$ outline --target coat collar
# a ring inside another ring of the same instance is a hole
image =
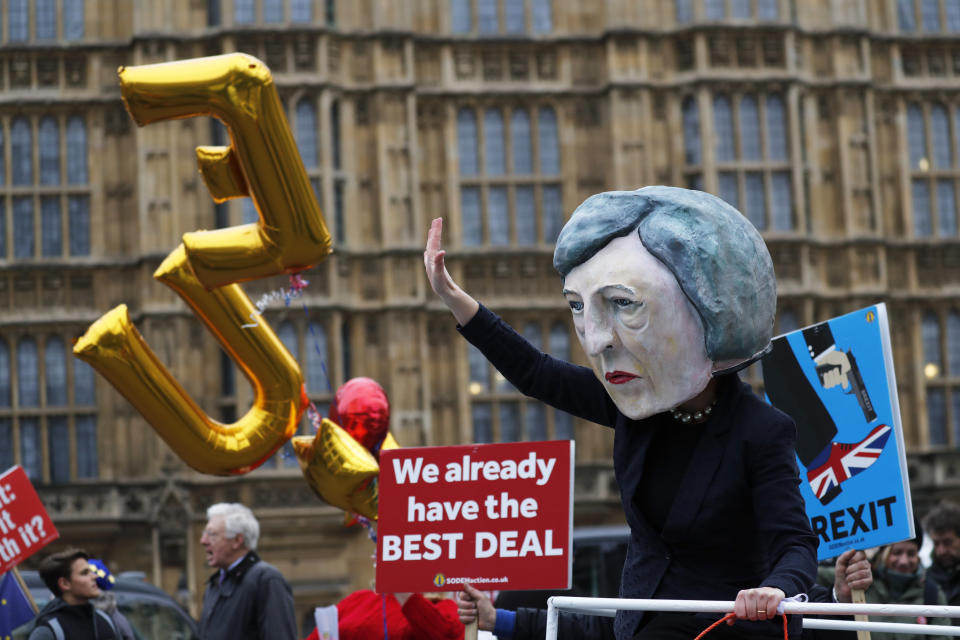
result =
[[[258,554],[251,549],[238,564],[227,571],[222,582],[220,580],[220,571],[214,572],[208,580],[208,583],[215,588],[219,587],[221,592],[226,596],[230,595],[233,590],[233,586],[240,582],[245,574],[251,566],[260,561]]]

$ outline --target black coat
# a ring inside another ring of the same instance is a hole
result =
[[[734,375],[725,383],[709,421],[696,427],[704,429],[679,486],[662,532],[655,531],[633,502],[643,475],[645,457],[656,421],[672,419],[665,414],[635,421],[620,413],[592,370],[543,354],[483,305],[473,319],[459,331],[522,393],[581,418],[615,429],[614,466],[631,535],[621,580],[620,597],[627,598],[734,600],[741,589],[765,586],[778,587],[788,596],[806,592],[815,581],[817,538],[812,534],[798,486],[799,477],[795,459],[795,427],[791,418],[759,399]],[[615,622],[617,639],[633,638],[644,614],[640,612],[619,611]],[[782,625],[778,620],[763,623],[737,622],[738,629],[747,634],[782,635]],[[791,621],[791,634],[799,633],[799,619]]]

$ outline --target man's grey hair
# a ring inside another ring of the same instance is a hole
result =
[[[220,516],[224,518],[225,533],[228,537],[243,536],[244,544],[248,550],[256,550],[260,532],[259,523],[249,508],[239,503],[217,503],[207,508],[207,520]]]

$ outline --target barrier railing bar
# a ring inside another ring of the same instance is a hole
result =
[[[602,615],[609,616],[611,611],[622,610],[685,612],[728,613],[734,611],[734,601],[722,601],[597,598],[554,596],[548,599],[546,640],[556,640],[559,610],[574,611],[589,615]],[[917,617],[922,616],[930,618],[939,617],[960,618],[960,606],[925,605],[865,604],[839,603],[783,602],[783,611],[788,614],[849,615],[872,615]],[[881,630],[867,625],[888,624],[901,625],[896,632],[904,632],[904,627],[914,633],[931,634],[929,625],[898,623],[860,622],[822,619],[815,622],[819,625],[840,625],[836,626],[820,626],[815,628]],[[935,634],[943,635],[960,636],[960,628],[935,625],[942,629]]]

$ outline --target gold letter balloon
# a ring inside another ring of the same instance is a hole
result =
[[[256,468],[293,435],[307,402],[299,366],[263,318],[255,327],[243,328],[256,308],[237,283],[305,269],[325,258],[331,251],[330,238],[287,123],[269,70],[262,62],[243,53],[119,69],[123,100],[137,125],[202,115],[218,117],[229,129],[231,146],[197,148],[199,167],[216,201],[249,195],[260,214],[257,223],[217,230],[186,233],[181,244],[163,262],[153,276],[174,290],[204,322],[252,384],[254,391],[253,407],[234,424],[222,424],[205,414],[153,353],[130,320],[126,305],[118,306],[98,319],[74,345],[74,355],[88,362],[130,401],[168,444],[190,467],[205,473],[223,475],[244,473]]]

